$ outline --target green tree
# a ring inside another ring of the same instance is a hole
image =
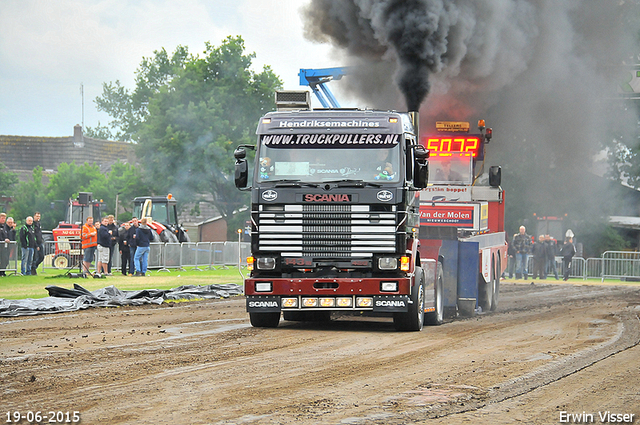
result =
[[[8,197],[13,195],[14,188],[18,182],[18,175],[15,173],[8,170],[4,164],[0,161],[0,187],[2,191],[0,192],[0,196],[6,196]],[[2,208],[0,211],[5,211]]]
[[[115,214],[117,195],[120,211],[127,213],[124,217],[129,217],[133,209],[133,198],[150,194],[151,190],[139,168],[127,163],[117,161],[111,168],[104,180],[94,180],[90,186],[95,198],[104,200],[107,204],[107,212],[111,214]]]
[[[37,167],[33,170],[31,180],[19,183],[17,186],[13,196],[13,201],[11,205],[11,210],[9,214],[14,217],[16,223],[23,224],[27,216],[32,216],[37,211],[42,212],[42,227],[45,229],[52,228],[54,223],[57,223],[56,217],[51,214],[50,204],[46,196],[47,190],[42,181],[43,177],[43,167]]]
[[[117,79],[114,83],[103,83],[103,94],[95,99],[97,109],[108,113],[114,119],[106,126],[99,126],[95,129],[91,130],[92,134],[107,136],[113,139],[126,141],[137,140],[137,133],[140,127],[146,120],[148,116],[148,105],[151,97],[157,93],[170,81],[178,76],[184,69],[188,60],[194,60],[189,54],[187,48],[183,46],[178,46],[175,52],[170,56],[164,48],[154,52],[154,58],[144,58],[135,73],[136,88],[132,91],[127,90]]]
[[[84,135],[91,138],[103,140],[116,140],[118,136],[114,136],[114,135],[109,127],[101,125],[99,121],[96,127],[86,127],[84,130]]]
[[[255,54],[246,54],[242,37],[227,37],[218,48],[207,42],[203,57],[191,56],[185,47],[180,46],[170,57],[164,49],[155,52],[155,58],[145,58],[136,73],[136,89],[130,93],[118,83],[105,85],[102,97],[96,100],[100,108],[115,118],[111,124],[120,134],[127,135],[138,142],[137,155],[156,193],[173,192],[179,201],[211,202],[224,218],[229,220],[237,210],[248,203],[247,194],[237,191],[233,182],[233,151],[240,144],[254,143],[254,132],[258,118],[274,107],[273,92],[282,86],[280,79],[266,66],[259,74],[250,69]],[[235,229],[229,226],[229,236],[234,235]]]
[[[48,196],[51,201],[57,200],[61,200],[65,201],[71,198],[77,198],[78,192],[92,192],[92,186],[99,185],[101,182],[106,181],[106,176],[102,174],[98,165],[85,163],[82,165],[77,165],[74,161],[70,163],[63,163],[58,166],[58,170],[56,174],[52,176],[47,187],[48,192]],[[95,193],[93,197],[96,199],[100,197],[101,193]]]

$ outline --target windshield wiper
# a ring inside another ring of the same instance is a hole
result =
[[[298,179],[279,179],[281,180],[276,180],[266,181],[268,182],[275,183],[274,187],[304,187],[302,186],[311,187],[318,187],[318,184],[306,182],[303,182]]]
[[[363,180],[353,179],[343,179],[339,180],[327,181],[323,183],[328,183],[330,184],[335,183],[339,187],[364,187],[368,186],[375,187],[381,187],[381,185],[377,183],[368,182]]]

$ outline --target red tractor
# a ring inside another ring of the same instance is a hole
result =
[[[55,244],[52,261],[53,267],[60,268],[67,268],[78,263],[81,259],[81,234],[82,226],[85,222],[87,217],[91,216],[99,220],[106,209],[106,204],[101,201],[92,201],[90,194],[80,193],[78,200],[69,200],[65,213],[65,220],[60,222],[56,228],[52,231]]]

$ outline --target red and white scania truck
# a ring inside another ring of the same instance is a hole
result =
[[[282,316],[285,320],[329,320],[334,312],[392,316],[398,330],[421,330],[424,323],[440,325],[445,317],[494,309],[498,301],[499,277],[506,264],[506,244],[502,227],[504,211],[502,191],[499,187],[499,168],[492,169],[491,187],[472,186],[480,154],[488,137],[482,130],[473,157],[468,152],[453,154],[457,141],[448,144],[440,137],[440,144],[418,134],[418,112],[403,113],[384,111],[344,109],[311,109],[308,91],[276,93],[278,111],[268,113],[260,119],[257,130],[257,145],[241,145],[234,153],[236,161],[235,181],[238,188],[251,191],[251,257],[247,258],[251,273],[245,281],[246,304],[252,326],[276,328]],[[434,162],[455,156],[459,162],[468,164],[466,180],[428,182],[428,148]],[[255,150],[252,185],[247,187],[249,178],[248,150]]]

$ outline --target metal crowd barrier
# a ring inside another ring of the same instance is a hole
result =
[[[591,258],[573,257],[570,277],[574,278],[591,279],[601,279],[603,282],[606,278],[625,280],[640,280],[640,252],[612,251],[608,251],[603,254],[601,258]],[[556,257],[556,261],[558,265],[558,271],[561,276],[563,269],[563,264],[562,257]],[[528,263],[532,266],[532,262]]]
[[[615,278],[623,280],[630,279],[640,279],[640,252],[608,251],[603,253],[601,260],[601,279],[610,278]]]
[[[18,262],[18,258],[21,257],[21,252],[17,248],[17,242],[13,241],[7,243],[3,241],[0,244],[0,271],[4,271],[6,275],[19,274]]]
[[[246,267],[246,259],[250,254],[250,243],[242,242],[238,251],[238,242],[225,242],[171,243],[151,243],[148,261],[148,269],[153,270],[168,271],[172,269],[180,269],[209,270],[217,268]],[[67,269],[80,268],[80,262],[83,258],[66,242],[60,243],[56,252],[56,243],[52,241],[46,241],[44,246],[45,258],[39,268],[43,271],[47,269]],[[120,272],[121,264],[121,257],[117,245],[113,251],[112,264],[112,272]],[[15,255],[11,258],[13,267],[6,269],[14,272],[18,270],[18,259]],[[93,271],[95,268],[95,259],[91,266]],[[15,242],[11,242],[13,246],[15,250]]]
[[[152,270],[190,269],[199,270],[234,267],[246,267],[246,259],[250,254],[250,243],[242,242],[225,241],[227,242],[174,243],[152,243],[148,261],[148,268]],[[588,258],[574,257],[572,261],[572,269],[570,277],[586,279],[603,279],[640,280],[640,252],[608,251],[599,258]],[[65,269],[79,268],[82,259],[76,243],[63,242],[59,243],[57,253],[55,242],[46,241],[44,245],[45,257],[39,268],[43,271],[50,269]],[[7,274],[19,274],[21,253],[15,241],[6,245],[0,242],[0,255],[7,255],[8,261],[7,267],[3,269]],[[117,246],[112,256],[112,272],[120,272],[121,261]],[[563,264],[562,257],[556,256],[556,265],[559,276],[563,276]],[[533,270],[533,259],[530,255],[528,262],[530,277]],[[94,261],[92,270],[96,267]],[[57,266],[53,265],[57,260]]]

